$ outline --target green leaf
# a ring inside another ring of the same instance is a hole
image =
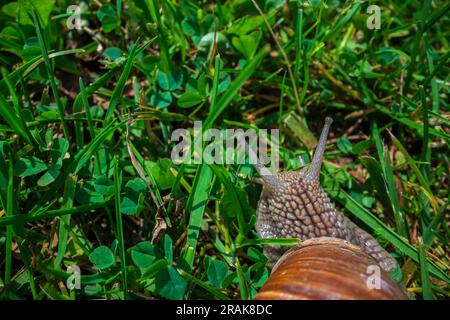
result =
[[[228,272],[228,267],[226,263],[222,261],[213,258],[209,260],[209,263],[207,273],[208,279],[212,286],[219,288],[222,286],[223,281],[225,278]]]
[[[162,270],[168,267],[168,264],[166,259],[158,259],[147,268],[143,270],[142,279],[147,279],[152,278]]]
[[[227,31],[228,33],[232,34],[243,35],[251,31],[255,30],[259,27],[264,23],[264,18],[261,16],[246,16],[244,17],[233,22],[233,23]]]
[[[69,144],[67,140],[63,138],[59,138],[54,141],[52,146],[50,150],[52,154],[52,160],[54,164],[58,159],[62,160],[65,156],[69,148]]]
[[[247,257],[251,260],[256,262],[260,262],[264,264],[265,264],[268,259],[261,251],[253,247],[249,247],[247,251]]]
[[[353,145],[352,148],[352,153],[357,154],[355,155],[360,155],[368,149],[372,144],[372,140],[368,139],[369,140],[364,140]]]
[[[35,119],[41,121],[56,121],[59,119],[59,115],[57,110],[48,110],[50,111],[46,111],[38,115]]]
[[[103,53],[103,55],[109,59],[109,60],[114,61],[121,57],[122,55],[122,50],[121,52],[120,48],[114,47],[109,47],[111,48],[107,48]]]
[[[198,44],[199,50],[205,52],[210,52],[214,45],[216,42],[216,46],[221,49],[226,49],[227,41],[227,37],[226,39],[225,35],[220,32],[209,32],[201,38]]]
[[[181,22],[181,26],[183,33],[193,38],[193,42],[196,44],[200,43],[201,36],[209,32],[213,31],[214,16],[210,15],[206,15],[203,19],[196,14],[190,14]]]
[[[151,104],[157,108],[163,108],[171,105],[172,101],[172,96],[170,92],[166,91],[162,91],[154,89],[152,92],[151,100]]]
[[[93,106],[91,109],[91,114],[93,119],[102,119],[104,115],[104,109],[98,106]]]
[[[97,16],[101,22],[103,27],[103,31],[106,33],[110,32],[115,29],[118,25],[118,20],[117,15],[113,8],[111,6],[107,5],[103,5],[97,12]]]
[[[180,87],[183,81],[183,74],[181,70],[182,69],[173,69],[170,73],[166,73],[160,70],[158,71],[157,78],[157,82],[161,89],[168,91],[172,91]]]
[[[218,88],[217,92],[219,93],[223,93],[226,89],[227,90],[231,83],[231,78],[229,74],[223,71],[221,72],[220,73],[220,83],[218,84]]]
[[[11,2],[2,6],[1,11],[5,14],[11,17],[15,18],[19,15],[18,14],[19,9],[18,2]]]
[[[243,36],[233,38],[232,41],[233,46],[240,52],[242,53],[247,60],[251,59],[255,51],[257,42],[256,41],[251,35],[241,35]]]
[[[144,198],[143,197],[139,197],[137,201],[134,200],[127,197],[124,197],[121,202],[121,210],[123,214],[130,215],[136,215],[140,213],[143,208],[143,202]]]
[[[95,191],[94,183],[91,181],[86,181],[84,184],[77,193],[76,195],[76,199],[80,204],[87,203],[97,203],[105,201],[103,195]]]
[[[57,163],[53,165],[52,165],[50,169],[38,180],[37,184],[42,187],[46,186],[55,181],[58,176],[60,173],[60,169],[62,168],[62,164]]]
[[[44,162],[37,158],[33,156],[34,157],[29,157],[21,158],[17,160],[14,166],[14,175],[16,176],[25,177],[37,174],[47,169],[47,165]]]
[[[171,264],[173,263],[173,245],[172,240],[168,234],[164,234],[164,253],[168,263]]]
[[[191,91],[187,91],[189,92],[185,92],[183,95],[182,94],[178,100],[178,106],[182,107],[183,108],[189,108],[199,104],[205,100],[199,93]]]
[[[361,201],[364,206],[368,208],[371,208],[376,201],[375,197],[369,196],[364,196],[363,198],[362,196],[362,201]]]
[[[216,165],[209,165],[225,188],[224,195],[224,199],[223,204],[221,201],[221,209],[227,213],[231,217],[235,215],[237,218],[237,222],[239,232],[239,236],[235,243],[239,243],[246,231],[246,222],[245,220],[246,214],[250,214],[251,210],[250,206],[246,203],[245,199],[242,199],[244,194],[240,188],[233,182],[228,172],[223,167]]]
[[[89,260],[96,265],[93,267],[98,270],[102,270],[107,268],[111,266],[115,263],[115,257],[111,249],[105,246],[98,246],[89,256]]]
[[[104,196],[108,196],[113,194],[114,192],[114,182],[105,175],[103,175],[98,177],[97,178],[94,183],[94,189],[100,194]]]
[[[42,54],[41,51],[38,40],[36,37],[32,37],[27,39],[23,47],[22,56],[23,60],[27,62],[38,56]]]
[[[84,291],[82,292],[88,296],[97,296],[101,295],[102,291],[103,290],[101,285],[85,285],[87,286],[83,286],[82,290]]]
[[[346,137],[341,137],[343,138],[339,138],[336,143],[339,150],[345,154],[347,154],[351,152],[352,150],[352,144],[348,138]]]
[[[145,165],[149,170],[157,183],[158,189],[162,190],[166,190],[171,188],[176,178],[175,178],[173,174],[170,170],[173,166],[173,164],[171,160],[167,158],[160,158],[155,162],[149,161],[145,161]]]
[[[137,244],[131,249],[131,256],[133,261],[141,270],[141,272],[146,269],[150,267],[157,258],[161,258],[162,256],[160,249],[151,244],[148,240]]]
[[[126,189],[127,193],[131,193],[136,194],[140,193],[146,190],[146,185],[142,180],[141,178],[136,178],[127,182],[126,187]]]
[[[132,215],[136,215],[140,213],[143,208],[143,202],[145,197],[144,193],[147,189],[146,184],[139,178],[135,178],[135,179],[128,181],[125,187],[125,196],[121,202],[121,210],[123,214]]]
[[[191,16],[187,16],[182,20],[181,25],[185,34],[189,36],[194,37],[199,35],[199,31],[200,27],[196,18],[196,17]]]
[[[330,28],[326,31],[328,31],[325,35],[323,40],[326,41],[330,39],[334,36],[352,19],[355,14],[360,11],[361,7],[361,3],[357,2],[354,2],[347,10],[343,10],[341,11],[344,16],[340,18],[333,28]]]
[[[49,17],[54,5],[55,0],[18,0],[19,16],[19,23],[29,25],[33,25],[33,22],[28,15],[28,13],[32,12],[32,7],[34,6],[39,14],[42,20],[44,27],[48,23]]]
[[[171,266],[159,272],[156,278],[156,291],[162,296],[168,299],[179,300],[183,299],[185,290],[187,285],[187,281]]]

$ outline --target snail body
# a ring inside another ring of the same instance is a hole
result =
[[[261,238],[282,238],[291,237],[303,240],[325,237],[329,237],[344,240],[358,247],[364,252],[375,260],[384,271],[389,272],[395,271],[399,264],[377,242],[373,237],[356,225],[336,209],[325,191],[321,188],[319,178],[324,151],[329,130],[332,122],[331,118],[327,117],[320,138],[310,165],[298,171],[282,172],[274,174],[268,174],[266,169],[259,165],[256,166],[262,177],[263,188],[256,212],[257,213],[256,230]],[[287,249],[286,247],[269,245],[264,248],[264,254],[269,258],[269,267],[273,266],[280,258]]]

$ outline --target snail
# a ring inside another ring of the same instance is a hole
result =
[[[347,270],[340,275],[359,273],[366,267],[369,260],[380,267],[385,275],[399,269],[396,261],[388,252],[384,250],[372,236],[357,226],[335,208],[329,197],[321,187],[319,178],[326,142],[332,119],[327,117],[312,160],[310,164],[297,171],[287,171],[271,174],[260,163],[255,166],[261,176],[263,188],[257,208],[256,230],[261,238],[298,238],[302,241],[309,240],[322,241],[322,250],[329,248],[328,254],[333,255],[327,263],[336,263],[340,260],[339,253],[344,255],[350,252],[359,259],[349,259],[360,264],[356,267],[349,262]],[[265,245],[263,252],[268,258],[268,266],[272,269],[272,275],[282,268],[292,256],[288,259],[284,257],[280,266],[280,259],[287,250],[285,246]],[[304,251],[310,252],[309,246],[300,246],[293,252],[304,257]],[[321,260],[323,264],[314,266],[320,270],[333,270],[326,267],[326,260]],[[287,274],[286,281],[295,276],[295,267],[292,275]],[[297,263],[298,270],[302,268],[300,259]],[[323,252],[317,256],[312,256],[319,258],[323,255]],[[273,268],[278,261],[279,268]],[[357,281],[365,284],[362,278]],[[333,238],[333,242],[325,241]],[[335,246],[332,250],[330,246]],[[352,271],[352,267],[357,268]]]

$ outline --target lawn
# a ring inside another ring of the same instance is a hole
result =
[[[279,170],[296,170],[309,162],[326,116],[333,118],[320,181],[339,210],[374,237],[399,263],[404,284],[415,299],[446,299],[450,297],[449,205],[450,163],[449,48],[450,2],[438,0],[410,1],[241,0],[219,1],[161,0],[111,1],[19,0],[2,4],[0,14],[0,295],[1,299],[252,299],[270,275],[262,249],[264,243],[294,245],[299,239],[260,240],[255,230],[255,212],[262,187],[254,179],[258,174],[247,156],[242,163],[180,163],[172,159],[177,142],[172,136],[179,128],[191,133],[197,122],[205,129],[279,129]]]

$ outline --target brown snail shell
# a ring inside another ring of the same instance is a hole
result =
[[[378,267],[381,282],[379,289],[370,287],[367,283],[368,278],[374,274],[368,272],[368,267],[377,265],[376,261],[358,247],[344,240],[331,238],[317,238],[305,241],[298,246],[285,253],[275,265],[270,276],[254,299],[261,300],[348,300],[383,300],[387,299],[402,300],[409,299],[404,289],[391,278],[387,272]]]

